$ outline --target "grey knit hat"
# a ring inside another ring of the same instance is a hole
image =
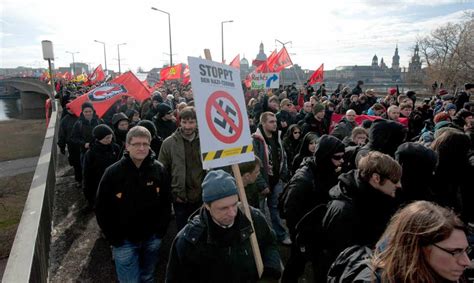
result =
[[[202,199],[204,203],[210,203],[217,200],[230,196],[238,194],[236,183],[234,178],[228,173],[220,169],[221,170],[210,171],[206,176],[202,184]]]

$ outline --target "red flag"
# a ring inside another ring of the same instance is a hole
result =
[[[240,54],[239,54],[231,61],[232,62],[228,65],[233,67],[239,69],[240,69]]]
[[[256,59],[252,61],[252,65],[256,67],[257,67],[266,62],[265,60],[256,60]]]
[[[278,53],[275,57],[270,60],[270,57],[267,61],[267,64],[270,71],[275,72],[279,72],[285,68],[286,67],[293,65],[293,64],[286,49],[286,47],[283,47]]]
[[[309,81],[309,85],[312,85],[318,82],[323,82],[324,76],[324,63],[310,76]]]
[[[86,85],[92,85],[101,82],[105,80],[105,74],[102,68],[101,63],[93,72],[88,78]]]
[[[150,97],[150,90],[146,88],[143,84],[133,73],[129,71],[109,82],[103,84],[93,89],[87,93],[77,98],[68,104],[67,106],[76,116],[80,116],[82,110],[81,107],[84,102],[89,101],[93,103],[97,115],[100,119],[110,107],[123,96],[131,96],[140,102]]]
[[[273,70],[269,68],[269,64],[274,61],[277,54],[276,50],[274,50],[269,56],[266,61],[262,64],[261,64],[257,67],[255,71],[258,73],[265,73],[272,72]]]
[[[382,118],[378,116],[366,115],[356,115],[355,120],[355,121],[359,126],[365,120],[369,120],[374,121],[378,119],[382,119]],[[337,123],[344,117],[344,114],[339,114],[333,113],[331,117],[332,122]],[[399,118],[398,121],[405,126],[408,126],[408,119],[406,118]]]
[[[181,79],[182,64],[177,64],[179,65],[176,65],[164,68],[160,70],[160,79],[161,81],[168,80],[176,80]]]
[[[185,68],[183,72],[183,82],[182,80],[183,85],[187,85],[191,82],[190,75],[189,66],[187,65],[185,65]]]

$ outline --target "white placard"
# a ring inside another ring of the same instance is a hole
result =
[[[251,89],[278,89],[279,87],[279,73],[252,73],[251,76]]]

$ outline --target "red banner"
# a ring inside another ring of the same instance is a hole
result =
[[[88,79],[86,83],[84,84],[89,85],[93,85],[97,83],[99,83],[105,80],[106,76],[105,77],[105,73],[102,68],[102,67],[101,63],[88,77]]]
[[[261,64],[255,69],[255,72],[260,73],[265,73],[272,72],[272,69],[269,68],[269,64],[271,64],[274,60],[277,54],[276,50],[274,50],[269,56],[266,61],[265,61]]]
[[[355,122],[359,125],[361,125],[364,120],[369,120],[373,121],[379,119],[384,119],[378,116],[364,115],[356,115],[355,120]],[[331,118],[331,122],[333,122],[337,124],[337,123],[346,115],[333,113]],[[408,119],[406,118],[399,118],[399,121],[397,121],[405,126],[408,126]]]
[[[322,65],[313,73],[309,79],[309,85],[312,85],[318,82],[323,82],[324,76],[324,64],[320,64]]]
[[[177,80],[181,79],[182,65],[183,64],[180,64],[176,65],[168,67],[161,69],[160,74],[160,79],[161,81],[168,80]]]
[[[87,93],[77,98],[68,104],[67,106],[76,116],[80,116],[82,109],[82,104],[87,101],[89,101],[93,103],[97,115],[100,119],[110,107],[123,96],[131,96],[140,102],[150,97],[150,90],[146,88],[143,84],[133,73],[129,71],[109,82],[103,84],[93,89]]]

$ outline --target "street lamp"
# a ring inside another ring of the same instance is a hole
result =
[[[119,74],[121,74],[121,70],[120,57],[120,45],[125,45],[128,43],[119,43],[121,44],[117,44],[118,58],[118,64],[119,70]]]
[[[283,47],[286,47],[286,44],[292,44],[292,41],[283,42],[277,39],[275,39],[275,42],[277,42],[283,45]]]
[[[66,51],[64,52],[68,53],[72,55],[73,66],[72,75],[75,75],[75,63],[74,54],[77,54],[81,52],[74,52]]]
[[[224,63],[224,35],[223,29],[224,23],[232,23],[233,21],[234,20],[229,20],[227,21],[222,21],[221,24],[221,34],[222,50],[222,63]]]
[[[168,15],[169,29],[169,35],[170,53],[170,66],[174,65],[173,64],[172,57],[172,48],[171,31],[170,14],[171,13],[155,8],[156,7],[151,7],[151,9],[156,11],[164,13]]]
[[[95,40],[93,41],[99,43],[103,44],[104,49],[104,53],[105,69],[105,73],[107,73],[107,67],[106,52],[106,43],[101,41]]]

